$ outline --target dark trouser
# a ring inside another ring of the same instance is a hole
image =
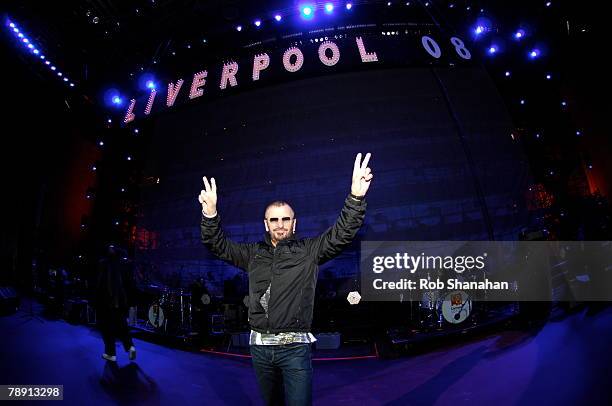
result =
[[[261,393],[267,405],[284,405],[286,399],[287,405],[312,405],[312,372],[310,344],[297,343],[285,345],[252,345],[250,349],[252,356],[253,364]]]
[[[129,334],[129,330],[126,319],[127,317],[127,313],[126,309],[106,307],[101,307],[97,309],[97,314],[96,314],[98,326],[101,332],[105,348],[105,353],[108,355],[115,355],[115,340],[119,339],[123,345],[124,348],[127,352],[133,344],[132,340]]]

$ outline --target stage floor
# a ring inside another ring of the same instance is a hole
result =
[[[393,360],[368,359],[364,360],[314,362],[314,403],[322,405],[349,404],[382,405],[520,405],[541,404],[572,405],[585,403],[612,404],[612,387],[607,372],[612,361],[612,308],[608,307],[595,312],[583,310],[556,321],[551,321],[533,335],[520,331],[505,331],[484,336],[417,355]],[[64,384],[64,404],[85,405],[238,405],[261,404],[250,360],[182,351],[136,340],[138,359],[131,363],[118,345],[118,362],[115,366],[101,359],[102,343],[98,333],[93,329],[60,321],[30,318],[23,311],[13,315],[0,317],[0,341],[2,350],[0,384]]]

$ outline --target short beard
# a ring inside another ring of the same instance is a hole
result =
[[[274,237],[274,232],[270,232],[271,236],[270,234],[271,239],[278,242],[284,240],[291,238],[294,234],[292,229],[288,229],[285,234],[285,235],[279,238],[278,239]]]

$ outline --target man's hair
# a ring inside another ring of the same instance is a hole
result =
[[[293,209],[289,203],[285,201],[277,200],[268,204],[265,209],[264,214],[264,219],[266,218],[266,214],[268,209],[271,207],[280,207],[286,205],[290,207],[293,212]]]

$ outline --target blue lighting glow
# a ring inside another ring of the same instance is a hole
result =
[[[531,59],[535,59],[539,57],[541,53],[539,49],[536,48],[536,49],[531,50],[529,53],[529,55]]]
[[[346,5],[346,9],[349,10],[351,10],[353,5],[351,4],[353,3],[347,3]]]
[[[493,45],[489,47],[488,52],[488,53],[492,55],[498,52],[498,47],[495,45]]]
[[[256,20],[255,19],[254,24],[256,27],[260,27],[261,25],[261,20]]]
[[[276,14],[275,17],[274,17],[276,21],[281,21],[282,17],[280,14]]]
[[[117,105],[121,104],[122,103],[122,99],[117,95],[114,95],[112,99],[112,103],[116,104]]]
[[[150,89],[154,90],[156,87],[155,83],[151,80],[150,80],[146,82],[146,86],[149,90]]]
[[[24,36],[22,33],[18,33],[18,37],[21,38],[25,37]]]
[[[15,28],[15,24],[11,22],[9,25],[9,27],[14,28]]]
[[[327,14],[328,12],[328,14],[333,12],[334,7],[332,3],[326,3],[325,6],[325,10]]]
[[[303,5],[299,7],[302,18],[309,19],[313,18],[315,9],[314,5],[307,4],[309,5]]]
[[[523,39],[526,35],[526,32],[522,29],[520,29],[515,32],[514,37],[515,39],[519,40]]]

